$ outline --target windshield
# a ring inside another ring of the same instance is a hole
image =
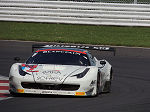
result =
[[[82,53],[77,52],[65,51],[58,51],[54,50],[56,51],[47,51],[35,52],[26,62],[26,64],[51,64],[66,65],[73,65],[86,66],[90,66],[90,65],[87,55]]]

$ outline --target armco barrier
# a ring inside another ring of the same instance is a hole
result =
[[[75,24],[79,24],[100,25],[108,25],[127,26],[150,26],[150,5],[146,4],[127,4],[107,3],[86,2],[82,2],[62,1],[54,1],[34,0],[0,0],[0,21],[14,21],[29,22],[33,22],[60,23]]]

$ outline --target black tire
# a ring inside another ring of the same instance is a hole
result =
[[[11,96],[15,96],[17,94],[13,92],[14,91],[9,90]]]
[[[113,76],[112,77],[113,71],[111,67],[110,76],[110,81],[106,81],[104,87],[103,92],[106,93],[110,93],[111,91],[111,83]]]
[[[98,74],[97,77],[97,83],[96,92],[96,96],[99,96],[100,92],[100,74]]]
[[[20,95],[19,93],[16,93],[10,90],[9,89],[10,94],[12,97],[16,97]]]
[[[106,81],[105,84],[103,91],[103,93],[110,93],[111,91],[111,81]]]

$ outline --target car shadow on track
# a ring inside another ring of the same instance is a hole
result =
[[[15,94],[11,95],[13,94],[8,94],[9,97],[21,97],[19,98],[23,97],[24,99],[24,97],[31,98],[29,97],[36,98],[94,98],[99,96],[74,96],[60,95],[51,95],[37,94]]]
[[[26,97],[39,98],[91,98],[91,96],[73,96],[59,95],[50,95],[36,94],[17,94],[13,95],[9,95],[9,96],[16,97]]]

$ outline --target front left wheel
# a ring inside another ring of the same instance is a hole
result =
[[[94,96],[99,96],[100,92],[100,74],[97,75],[97,80],[96,91],[96,95]]]

